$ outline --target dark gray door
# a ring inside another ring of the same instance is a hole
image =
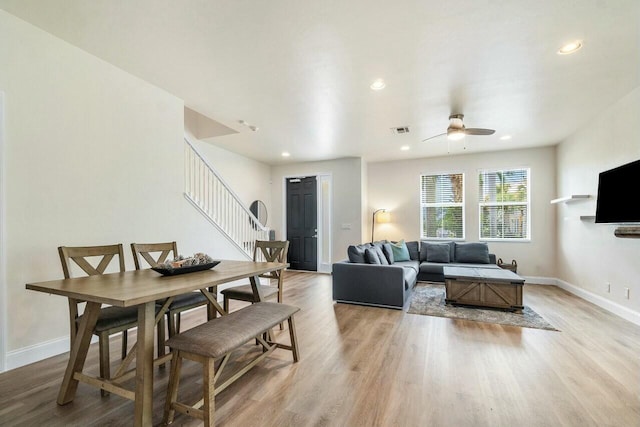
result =
[[[288,260],[291,269],[317,271],[317,192],[316,177],[293,178],[287,179],[286,191],[287,209],[287,238],[290,243],[288,255]]]

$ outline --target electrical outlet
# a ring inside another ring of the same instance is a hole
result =
[[[625,287],[624,290],[625,294],[625,298],[628,299],[630,298],[630,289],[627,287]]]
[[[606,293],[610,293],[611,291],[611,285],[608,281],[606,284],[605,282],[605,289]]]

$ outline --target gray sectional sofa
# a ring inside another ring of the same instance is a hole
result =
[[[409,260],[396,261],[390,248],[390,242],[383,241],[348,247],[348,259],[333,264],[333,297],[334,301],[402,309],[408,300],[417,281],[444,282],[443,266],[451,266],[497,268],[495,255],[489,253],[487,243],[472,243],[415,241],[405,242]]]

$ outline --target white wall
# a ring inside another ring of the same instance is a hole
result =
[[[371,214],[374,209],[385,208],[391,210],[391,223],[376,225],[375,239],[393,239],[418,240],[420,236],[419,180],[420,174],[448,172],[463,172],[465,176],[465,217],[466,241],[479,241],[478,184],[478,169],[527,167],[531,168],[531,224],[532,236],[530,242],[489,242],[490,251],[508,262],[515,258],[519,264],[518,273],[526,276],[543,277],[555,277],[555,212],[549,202],[555,196],[555,147],[546,147],[535,149],[517,150],[443,157],[372,163],[368,163],[368,226],[370,231],[371,223]]]
[[[332,192],[333,200],[332,221],[333,227],[332,260],[335,262],[346,258],[346,250],[349,245],[361,243],[362,233],[361,198],[362,187],[361,182],[361,174],[362,162],[360,158],[345,158],[335,160],[278,165],[272,167],[272,183],[273,226],[276,231],[276,238],[280,238],[284,235],[283,226],[284,214],[283,210],[285,197],[283,187],[285,177],[294,176],[311,176],[323,173],[330,173],[332,177]],[[351,224],[350,229],[343,229],[342,224]]]
[[[640,313],[640,240],[616,238],[614,234],[615,224],[596,224],[592,221],[580,221],[579,215],[595,215],[599,172],[640,159],[640,87],[636,89],[585,124],[581,130],[561,143],[557,150],[557,197],[573,194],[588,194],[592,196],[589,200],[558,205],[557,227],[558,231],[558,277],[572,285],[633,310]],[[637,182],[630,185],[630,203],[637,203]],[[624,287],[630,287],[630,300],[624,298]],[[605,286],[607,282],[611,283],[611,293],[606,293]]]
[[[215,257],[240,259],[240,255],[183,197],[183,101],[0,10],[0,92],[5,91],[6,219],[6,283],[8,318],[7,352],[15,354],[34,346],[64,343],[68,335],[68,312],[66,299],[25,290],[25,283],[62,278],[62,272],[56,248],[60,245],[93,245],[177,240],[181,253],[204,251]],[[127,269],[135,268],[125,245]],[[64,351],[64,345],[54,347]]]
[[[192,110],[185,109],[185,130],[189,138],[195,145],[197,149],[215,169],[248,209],[254,200],[261,200],[266,204],[268,216],[266,226],[273,229],[274,223],[272,211],[271,194],[271,166],[266,164],[243,156],[214,145],[208,141],[198,140],[193,129],[194,121]]]

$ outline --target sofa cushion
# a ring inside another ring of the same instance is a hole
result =
[[[419,260],[419,255],[420,257],[419,249],[419,245],[418,241],[410,241],[405,243],[408,249],[411,261],[412,260],[420,261]]]
[[[455,243],[452,241],[443,242],[441,241],[435,241],[420,240],[420,261],[427,261],[427,257],[428,245],[433,244],[445,244],[449,246],[449,262],[454,262],[455,256]]]
[[[465,263],[488,264],[490,263],[488,245],[485,243],[476,242],[472,243],[455,243],[455,262]]]
[[[390,265],[383,251],[381,246],[379,246],[375,245],[373,249],[375,250],[378,256],[381,265]]]
[[[401,266],[406,269],[412,269],[417,273],[419,272],[419,268],[420,266],[419,262],[411,260],[409,261],[403,261],[395,262],[394,265],[399,266]]]
[[[410,256],[409,251],[405,242],[402,240],[398,242],[392,242],[391,245],[392,250],[394,259],[394,262],[405,261],[410,261]]]
[[[420,263],[420,265],[419,270],[420,274],[443,274],[443,268],[446,264],[446,266],[450,266],[450,264],[436,263],[425,262],[427,261]]]
[[[367,264],[381,264],[377,251],[373,247],[369,247],[365,249],[365,259]]]
[[[417,277],[417,273],[414,269],[410,268],[404,268],[404,269],[403,273],[405,290],[407,290],[411,289],[415,285]]]
[[[347,250],[349,261],[353,263],[366,263],[365,254],[365,249],[371,246],[368,244],[364,244],[360,245],[350,245]]]
[[[451,245],[448,243],[426,243],[426,261],[429,262],[450,263],[450,249]]]
[[[390,243],[387,242],[382,245],[382,250],[390,265],[395,263],[395,259],[394,261],[393,251]]]

